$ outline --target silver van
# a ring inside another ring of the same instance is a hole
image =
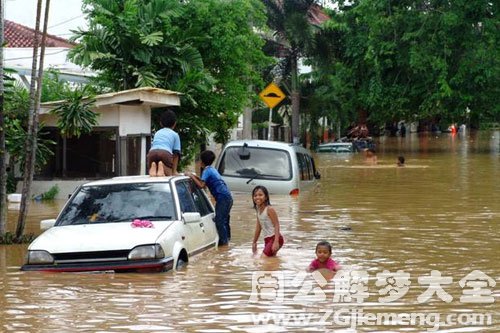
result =
[[[301,191],[315,184],[320,175],[315,166],[314,160],[309,150],[297,145],[281,142],[258,140],[236,140],[226,144],[216,162],[215,166],[232,192],[251,192],[256,185],[264,185],[272,194],[285,194],[296,195]]]

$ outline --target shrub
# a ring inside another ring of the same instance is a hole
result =
[[[42,201],[43,200],[54,200],[54,199],[57,195],[59,193],[59,189],[57,185],[53,185],[47,192],[42,193],[40,197]]]

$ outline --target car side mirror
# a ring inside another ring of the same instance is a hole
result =
[[[320,179],[321,177],[321,175],[319,171],[315,171],[314,176],[316,179]]]
[[[43,231],[49,229],[55,225],[56,219],[48,219],[44,220],[41,220],[40,225],[40,229]]]
[[[182,214],[182,218],[184,222],[185,223],[189,223],[198,222],[201,220],[201,216],[200,213],[196,212],[186,212]]]

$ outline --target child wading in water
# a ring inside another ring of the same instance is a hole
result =
[[[312,272],[318,270],[324,270],[332,272],[336,272],[341,268],[339,264],[334,261],[331,257],[332,252],[332,248],[330,243],[326,241],[321,241],[316,245],[316,249],[315,251],[317,258],[312,261],[309,266],[307,270],[308,272]]]
[[[284,239],[280,233],[280,229],[279,220],[276,212],[273,207],[271,207],[268,190],[263,186],[256,186],[252,192],[252,197],[257,216],[257,221],[252,246],[253,253],[256,254],[257,250],[257,242],[262,231],[265,243],[264,246],[263,255],[268,257],[275,256],[284,243]]]

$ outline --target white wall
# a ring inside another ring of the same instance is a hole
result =
[[[119,105],[119,124],[120,136],[125,136],[129,134],[151,134],[151,112],[149,107],[143,106],[133,106]]]
[[[119,127],[119,135],[123,136],[141,134],[151,135],[151,112],[148,106],[143,106],[112,105],[97,108],[98,109],[93,110],[99,114],[97,127]],[[57,120],[56,116],[50,114],[46,108],[44,108],[40,115],[40,120],[44,122],[45,126],[56,126]]]

